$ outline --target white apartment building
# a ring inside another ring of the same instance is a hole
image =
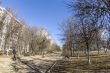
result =
[[[7,26],[9,25],[11,18],[10,14],[7,12],[5,8],[0,7],[0,19],[2,20],[2,17],[6,16],[5,17],[2,24],[0,24],[0,25],[4,25],[1,27],[0,35],[1,33],[0,40],[0,51],[3,50],[4,50],[5,41],[7,30]],[[1,22],[2,22],[2,21],[1,21]]]
[[[14,28],[17,26],[23,26],[20,21],[19,21],[13,16],[14,15],[5,9],[6,8],[0,7],[0,22],[2,22],[0,25],[2,25],[2,27],[0,27],[0,51],[3,51],[7,53],[8,56],[9,52],[11,52],[13,48],[18,48],[19,47],[15,45],[18,44],[18,40],[19,36],[18,36],[22,29],[23,31],[24,27],[19,29]],[[9,33],[11,34],[7,36],[8,33]],[[15,33],[10,33],[13,32]],[[15,49],[17,50],[19,49]],[[11,23],[12,22],[14,23]],[[11,30],[13,31],[10,31]]]

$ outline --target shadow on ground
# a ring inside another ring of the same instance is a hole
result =
[[[54,62],[55,61],[47,60],[43,60],[39,58],[35,59],[37,58],[34,59],[34,58],[31,60],[22,59],[18,58],[17,61],[13,62],[12,64],[12,68],[15,73],[48,73],[49,69],[50,69]],[[37,60],[41,61],[39,62],[41,63],[37,63]]]
[[[12,65],[11,65],[14,72],[17,73],[43,73],[38,69],[37,65],[32,61],[34,60],[28,60],[28,61],[24,59],[22,61],[19,57],[18,60],[12,63]]]

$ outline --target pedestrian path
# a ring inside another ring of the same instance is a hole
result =
[[[12,73],[12,68],[11,70],[12,66],[11,68],[12,61],[10,57],[9,57],[4,56],[0,57],[0,73]]]

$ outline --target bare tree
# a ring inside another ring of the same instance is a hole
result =
[[[61,51],[60,46],[59,46],[55,43],[53,43],[51,47],[51,49],[53,52],[57,52]]]
[[[48,37],[49,35],[45,28],[41,27],[40,27],[37,32],[37,44],[39,45],[39,49],[42,54],[43,58],[44,56],[45,49],[48,49],[46,48],[50,45],[48,45],[49,42]]]
[[[32,35],[31,45],[31,49],[33,54],[42,54],[43,58],[44,57],[44,53],[47,48],[48,48],[49,44],[49,38],[48,40],[49,35],[47,31],[46,32],[45,28],[41,27],[40,28],[36,27],[37,28],[33,28]]]
[[[71,18],[68,18],[65,22],[64,20],[60,26],[60,28],[62,33],[61,37],[62,35],[62,39],[61,39],[64,43],[66,48],[64,49],[68,49],[69,52],[70,50],[70,56],[73,56],[74,51],[73,47],[74,35],[74,31],[73,33],[74,29],[74,24]],[[68,55],[69,55],[69,54],[68,53]]]
[[[21,55],[29,55],[30,54],[29,50],[30,51],[29,47],[30,49],[31,38],[32,40],[32,35],[31,28],[27,26],[24,22],[20,22],[22,23],[22,26],[18,34],[17,45],[16,44],[17,48],[17,49],[19,53],[19,55],[23,54]]]
[[[80,33],[82,37],[81,37],[87,48],[88,54],[88,63],[90,63],[89,50],[90,52],[90,44],[93,44],[91,43],[96,41],[97,47],[99,52],[99,46],[98,48],[99,44],[98,42],[99,40],[99,36],[96,34],[98,34],[100,29],[102,28],[102,29],[106,26],[107,22],[104,21],[107,20],[105,16],[110,17],[108,16],[109,12],[108,10],[109,10],[106,5],[108,5],[104,3],[108,1],[106,0],[99,0],[101,1],[97,0],[96,1],[92,0],[76,0],[75,4],[74,2],[71,2],[69,5],[69,6],[72,10],[72,11],[76,10],[75,16],[77,17],[79,21],[78,20],[78,24],[80,24],[80,32],[82,33]]]

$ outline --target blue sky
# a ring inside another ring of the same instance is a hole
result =
[[[35,26],[44,26],[48,31],[52,37],[53,40],[59,45],[61,45],[61,41],[59,37],[61,37],[57,34],[60,34],[59,25],[63,19],[64,19],[70,15],[70,10],[66,7],[66,3],[67,3],[71,0],[3,0],[2,5],[4,7],[8,7],[12,9],[17,15],[18,18],[24,20],[27,24],[27,25],[32,27]]]

